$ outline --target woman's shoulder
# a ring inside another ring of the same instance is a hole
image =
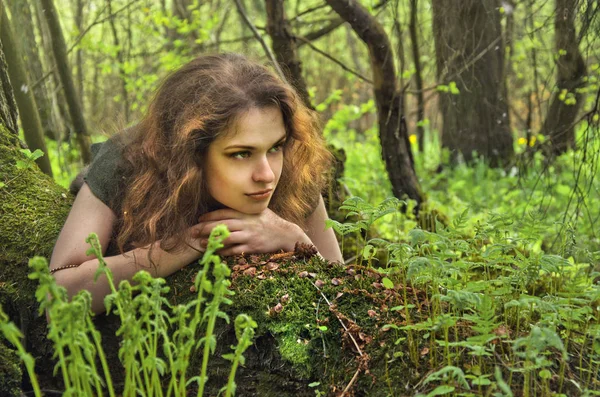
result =
[[[127,129],[111,137],[104,142],[92,145],[93,160],[86,171],[83,176],[83,181],[87,184],[94,195],[109,207],[114,210],[120,206],[119,192],[125,182],[126,177],[125,168],[125,161],[123,155],[124,148],[128,142]]]

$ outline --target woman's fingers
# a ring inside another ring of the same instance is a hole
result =
[[[247,243],[249,239],[248,234],[242,231],[233,232],[223,241],[224,249],[237,245]],[[208,244],[208,237],[201,237],[199,244],[201,248],[206,248]]]
[[[234,245],[230,247],[224,248],[218,251],[218,254],[222,256],[228,256],[239,255],[250,252],[250,247],[245,244],[237,244],[239,245]]]
[[[219,221],[231,219],[241,219],[245,215],[238,211],[230,209],[220,209],[222,210],[217,210],[203,214],[199,219],[199,222],[206,222]]]
[[[236,219],[228,219],[226,220],[210,222],[203,222],[199,223],[192,228],[192,237],[195,238],[208,237],[213,229],[218,225],[223,224],[227,227],[230,232],[240,231],[243,227],[243,221]]]
[[[242,231],[237,231],[239,232],[232,232],[227,239],[224,240],[223,243],[225,247],[247,243],[248,239],[248,234]]]

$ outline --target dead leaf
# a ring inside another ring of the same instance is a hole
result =
[[[256,267],[249,267],[248,269],[244,270],[243,274],[249,276],[254,276],[256,273]]]
[[[269,309],[269,315],[272,316],[279,313],[283,310],[283,305],[280,303],[276,303],[278,304]]]

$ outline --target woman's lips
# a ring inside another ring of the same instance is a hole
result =
[[[249,194],[245,194],[249,197],[255,200],[260,201],[267,199],[271,196],[272,190],[273,189],[266,189],[268,190],[264,190]]]

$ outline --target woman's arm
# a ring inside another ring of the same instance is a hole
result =
[[[320,254],[326,259],[330,261],[343,263],[344,262],[338,242],[334,232],[332,228],[326,228],[325,223],[328,217],[322,196],[321,196],[318,205],[314,211],[307,219],[307,229],[306,233],[309,238],[316,247]]]
[[[218,252],[221,255],[226,256],[244,254],[275,252],[279,250],[293,251],[296,242],[301,242],[314,244],[321,255],[326,259],[331,261],[344,262],[333,230],[324,228],[327,215],[322,196],[315,210],[307,219],[306,231],[302,230],[299,226],[283,219],[268,208],[259,214],[246,214],[230,209],[223,209],[214,211],[201,216],[198,225],[193,227],[192,236],[206,240],[213,228],[220,224],[224,224],[232,234],[224,241],[225,247]]]
[[[50,269],[56,268],[67,265],[80,265],[76,267],[57,271],[54,275],[58,284],[66,288],[69,296],[73,296],[80,290],[87,289],[92,295],[92,310],[96,313],[104,312],[104,297],[111,292],[106,279],[103,275],[94,283],[94,275],[98,267],[98,260],[85,254],[89,245],[84,241],[92,231],[97,234],[104,253],[111,238],[116,217],[112,210],[96,197],[92,193],[87,184],[84,184],[76,198],[68,217],[58,238],[50,262]],[[202,254],[198,242],[193,240],[195,247],[186,247],[176,252],[169,253],[159,248],[161,242],[154,242],[152,252],[152,260],[156,267],[151,264],[148,255],[149,246],[132,250],[122,255],[118,255],[105,258],[107,265],[112,271],[115,285],[119,284],[121,280],[130,280],[140,270],[146,270],[158,277],[166,277],[190,263],[200,258]]]

